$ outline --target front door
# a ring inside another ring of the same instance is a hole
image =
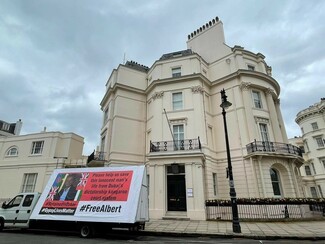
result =
[[[186,192],[185,179],[185,175],[183,174],[170,174],[172,175],[167,175],[167,191],[168,211],[185,211],[187,210],[186,203]]]

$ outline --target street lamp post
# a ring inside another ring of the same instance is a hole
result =
[[[229,178],[230,196],[231,200],[232,214],[232,218],[233,232],[237,233],[241,233],[241,229],[239,221],[238,212],[238,208],[237,203],[236,194],[233,177],[232,167],[229,144],[227,128],[226,115],[226,111],[224,111],[232,105],[228,100],[227,102],[227,97],[223,88],[221,91],[221,98],[222,102],[220,106],[222,109],[223,120],[224,124],[225,138],[226,143],[227,159],[228,163],[227,174]]]

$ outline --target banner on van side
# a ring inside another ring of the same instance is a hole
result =
[[[136,216],[137,206],[144,177],[144,166],[129,166],[125,167],[90,168],[74,169],[59,169],[54,171],[49,180],[32,214],[31,219],[65,220],[86,221],[111,222],[133,222]]]

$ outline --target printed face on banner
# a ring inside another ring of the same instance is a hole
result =
[[[77,208],[79,213],[78,215],[89,212],[115,212],[121,212],[121,205],[108,205],[107,202],[122,202],[122,204],[128,200],[129,192],[133,174],[133,171],[110,171],[108,172],[95,172],[73,173],[59,173],[57,176],[50,189],[39,214],[44,215],[75,215]]]

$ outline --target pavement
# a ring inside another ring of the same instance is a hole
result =
[[[287,221],[283,222],[240,222],[241,229],[241,233],[234,233],[232,230],[232,221],[204,221],[168,219],[168,220],[163,219],[161,220],[151,220],[146,223],[145,230],[140,232],[145,232],[149,235],[181,236],[208,236],[219,237],[260,239],[265,240],[284,239],[307,240],[325,240],[325,220],[311,221],[297,221],[291,222]]]

